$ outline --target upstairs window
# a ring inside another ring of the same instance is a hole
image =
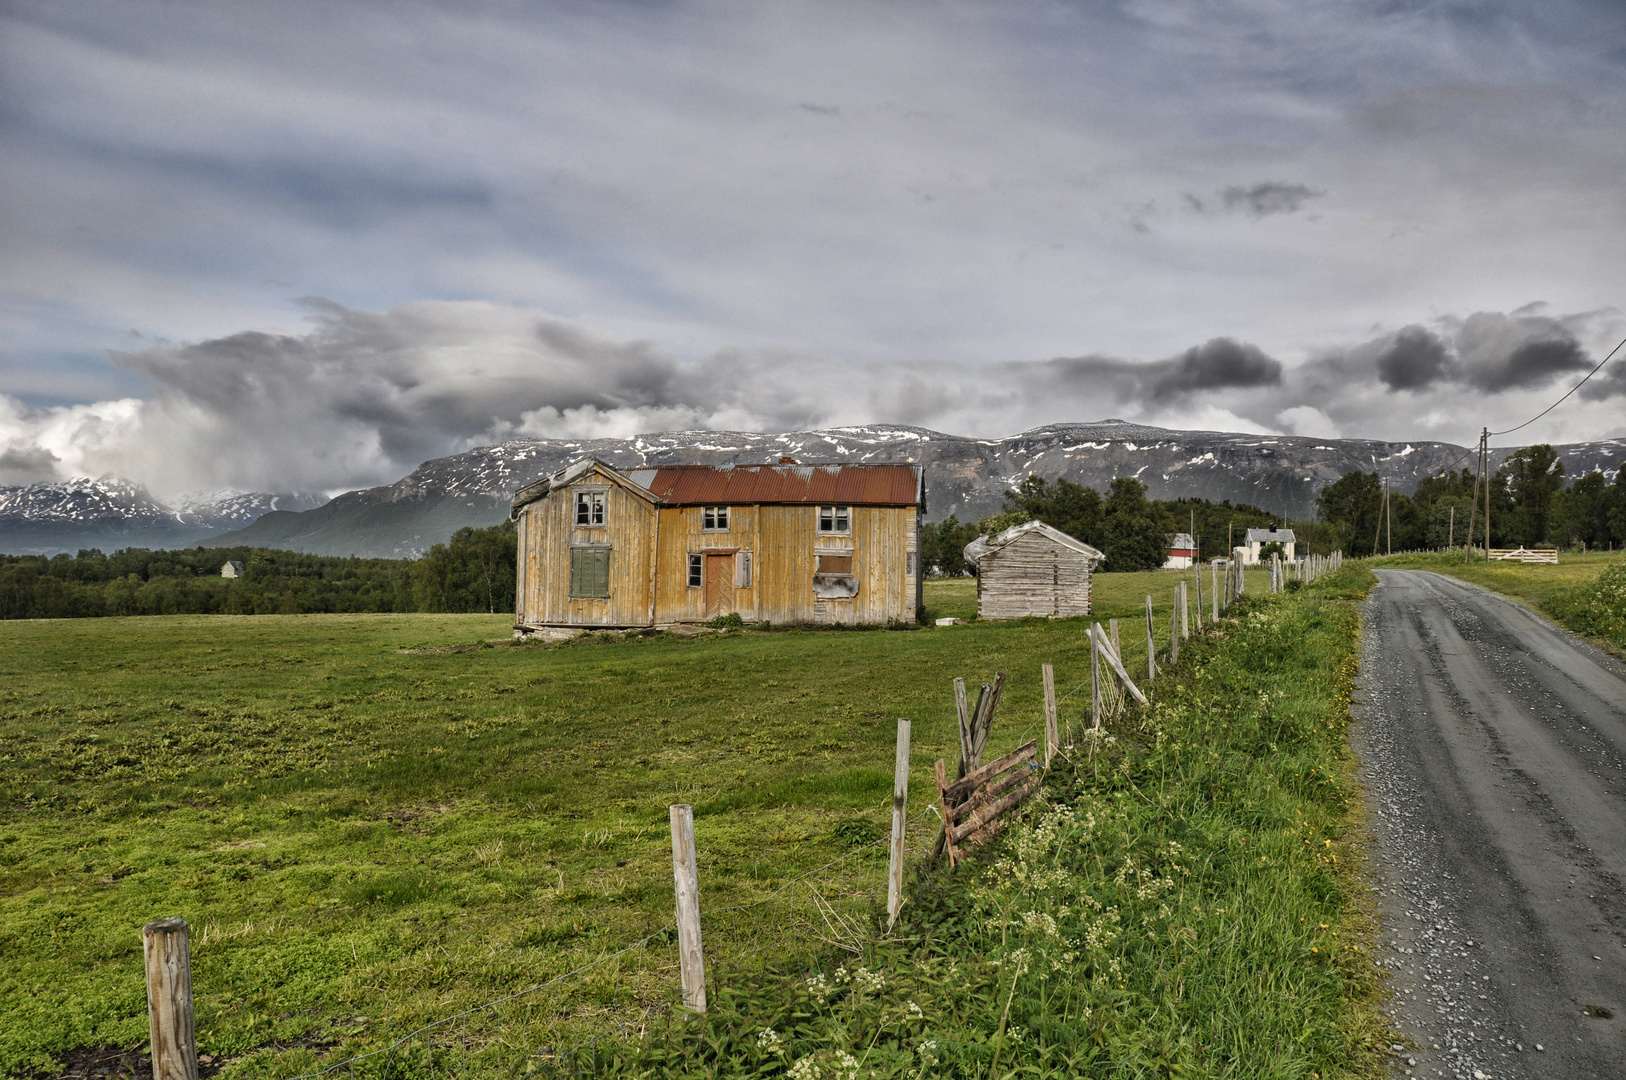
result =
[[[606,503],[607,491],[581,491],[576,493],[575,523],[577,527],[598,527],[605,525]]]
[[[725,532],[729,530],[729,506],[708,506],[703,508],[703,531]]]
[[[822,533],[838,533],[842,534],[850,532],[850,506],[820,506],[819,511],[819,518],[818,531]]]
[[[574,598],[608,598],[610,591],[609,577],[611,548],[607,546],[572,546],[570,550],[570,596]]]

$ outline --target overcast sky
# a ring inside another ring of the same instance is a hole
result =
[[[622,435],[687,426],[770,430],[889,421],[986,436],[1114,416],[1170,426],[1461,443],[1529,418],[1626,337],[1626,4],[1608,3],[869,3],[10,3],[0,6],[0,484],[115,472],[168,494],[215,488],[331,490],[391,481],[428,457],[514,435]],[[1570,441],[1626,434],[1626,357],[1521,438]]]

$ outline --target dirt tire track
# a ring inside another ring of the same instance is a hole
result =
[[[1378,571],[1379,582],[1369,595],[1353,736],[1374,821],[1374,866],[1382,931],[1378,963],[1392,973],[1391,1016],[1416,1043],[1396,1056],[1396,1074],[1424,1077],[1626,1078],[1626,703],[1626,672],[1619,663],[1506,599],[1446,576],[1418,571]]]

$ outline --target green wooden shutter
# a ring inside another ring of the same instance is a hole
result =
[[[573,547],[570,551],[570,571],[569,594],[574,597],[584,595],[583,581],[584,557],[587,553],[584,549]]]
[[[610,549],[606,547],[594,550],[593,596],[606,598],[610,595],[609,578]]]

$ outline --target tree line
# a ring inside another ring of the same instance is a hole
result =
[[[323,556],[263,548],[123,549],[110,555],[94,548],[50,557],[0,555],[0,619],[172,614],[280,614],[358,612],[513,612],[517,539],[512,522],[481,529],[464,528],[420,558],[411,560]],[[243,563],[243,576],[231,579],[219,576],[227,560]]]
[[[1568,480],[1565,465],[1551,445],[1541,444],[1518,449],[1490,478],[1488,497],[1481,483],[1476,506],[1474,473],[1469,468],[1425,478],[1410,495],[1390,492],[1388,514],[1383,513],[1382,479],[1378,473],[1350,472],[1323,490],[1316,505],[1328,529],[1336,532],[1346,553],[1356,554],[1439,548],[1467,543],[1470,517],[1475,521],[1474,542],[1484,545],[1484,515],[1487,499],[1491,510],[1491,547],[1565,547],[1582,545],[1590,549],[1626,545],[1626,462],[1611,482],[1598,470]]]
[[[935,573],[954,577],[969,572],[963,554],[964,547],[979,535],[993,535],[1013,525],[1032,520],[1041,521],[1100,550],[1107,558],[1100,569],[1107,572],[1143,571],[1163,566],[1174,534],[1194,532],[1203,560],[1228,554],[1232,542],[1240,544],[1247,528],[1293,527],[1293,523],[1256,506],[1195,498],[1157,500],[1148,498],[1143,484],[1133,477],[1114,478],[1105,494],[1064,478],[1051,481],[1031,474],[1021,485],[1005,493],[1003,510],[974,522],[960,522],[955,515],[923,528],[922,563]],[[1300,530],[1298,551],[1305,554],[1312,539]],[[1316,550],[1331,551],[1323,543]]]

